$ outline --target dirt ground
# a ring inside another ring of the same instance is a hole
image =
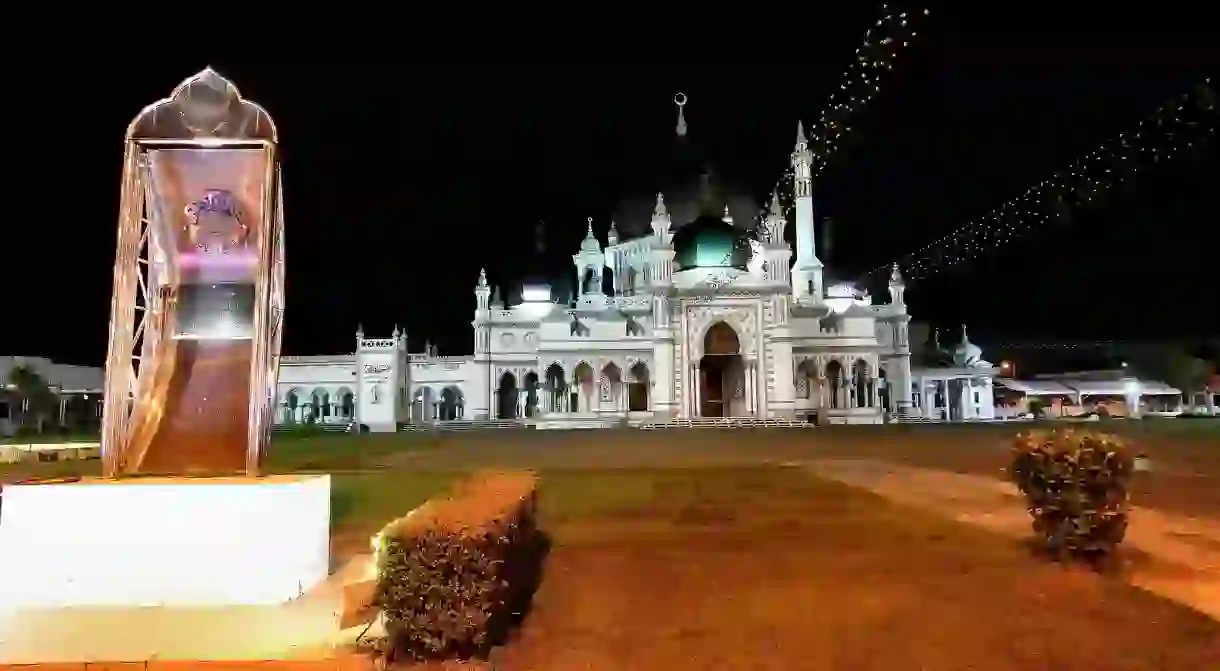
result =
[[[555,543],[535,605],[516,639],[502,650],[495,668],[509,671],[591,669],[761,669],[809,670],[984,669],[988,671],[1104,669],[1218,669],[1220,625],[1200,614],[1112,580],[1035,560],[1021,543],[893,504],[873,495],[809,476],[802,469],[703,469],[568,475],[559,492],[543,493],[544,526],[553,532]],[[564,512],[564,498],[581,489],[619,491],[618,501],[606,507]]]

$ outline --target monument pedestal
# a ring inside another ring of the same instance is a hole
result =
[[[6,486],[0,496],[0,603],[4,609],[48,609],[81,607],[198,606],[246,606],[284,603],[301,595],[326,579],[329,567],[330,476],[326,475],[282,475],[269,477],[92,479],[79,482]]]

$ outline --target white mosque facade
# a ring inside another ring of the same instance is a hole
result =
[[[992,378],[998,373],[965,338],[954,354],[954,367],[913,371],[903,279],[896,265],[889,280],[889,302],[875,305],[867,293],[851,284],[827,282],[816,252],[811,172],[813,158],[801,129],[793,152],[795,240],[784,239],[787,222],[775,196],[754,234],[735,224],[732,201],[710,214],[707,172],[695,198],[658,193],[639,235],[623,240],[612,222],[604,245],[596,238],[589,220],[586,236],[572,260],[579,287],[570,304],[555,302],[546,283],[526,284],[517,305],[503,305],[481,271],[474,287],[473,354],[439,357],[429,345],[424,353],[408,353],[405,334],[396,329],[388,338],[371,338],[357,331],[354,354],[283,358],[278,381],[279,423],[360,423],[372,431],[392,431],[406,423],[499,419],[524,421],[541,428],[605,426],[610,423],[659,423],[697,418],[816,419],[819,423],[876,424],[891,416],[915,414],[947,420],[987,419],[993,417]],[[678,135],[686,136],[680,109]]]

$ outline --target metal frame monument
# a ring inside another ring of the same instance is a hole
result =
[[[105,476],[140,473],[174,474],[258,473],[269,437],[280,348],[284,301],[284,233],[276,127],[265,109],[241,97],[233,84],[208,68],[181,83],[170,96],[146,107],[127,128],[106,375],[102,446]]]
[[[284,304],[284,226],[276,127],[265,109],[241,97],[234,84],[207,68],[137,115],[126,132],[103,419],[103,477],[69,482],[22,483],[4,487],[0,525],[0,662],[47,660],[38,634],[66,608],[262,606],[275,607],[300,596],[325,580],[329,570],[330,477],[324,474],[264,475],[260,470],[269,438],[278,368]]]

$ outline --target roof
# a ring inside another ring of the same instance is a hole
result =
[[[1130,384],[1137,385],[1141,395],[1180,395],[1179,390],[1164,383],[1155,381],[1139,380],[1133,378],[1121,379],[1085,379],[1063,378],[1058,380],[1045,377],[1039,377],[1032,380],[1017,380],[1009,378],[997,378],[995,382],[1004,387],[1026,395],[1097,395],[1118,396],[1125,395]]]
[[[1056,381],[1043,379],[1031,380],[1018,380],[1010,378],[996,378],[995,383],[1016,392],[1028,395],[1076,395],[1077,391]]]
[[[104,385],[104,368],[56,363],[44,357],[0,356],[0,386],[7,385],[9,371],[16,365],[26,365],[43,378],[48,385],[54,389],[64,391],[101,392]]]

